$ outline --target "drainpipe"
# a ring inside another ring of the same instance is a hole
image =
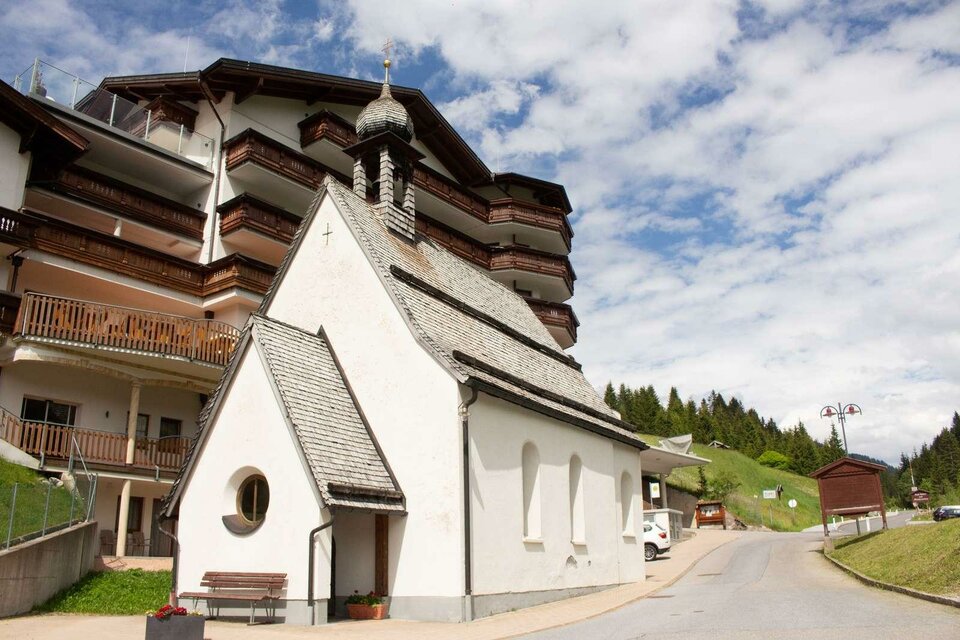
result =
[[[471,397],[460,405],[460,413],[462,429],[463,455],[464,536],[464,588],[465,592],[464,607],[464,617],[465,621],[473,620],[472,601],[472,554],[470,476],[469,421],[469,407],[478,399],[478,392],[476,388],[471,388]]]
[[[308,539],[308,589],[307,604],[310,616],[310,626],[315,625],[314,581],[315,548],[314,539],[316,534],[332,525],[334,521],[334,517],[332,513],[329,521],[311,530]],[[335,595],[331,593],[331,599]]]
[[[220,125],[220,132],[215,169],[214,192],[214,206],[208,241],[207,264],[213,261],[214,240],[216,236],[216,227],[218,214],[217,209],[219,204],[223,154],[223,147],[225,139],[226,126],[215,106],[209,89],[205,83],[205,81],[201,81],[201,87],[210,107],[218,121]]]
[[[180,547],[178,539],[172,532],[165,529],[161,524],[173,519],[163,516],[158,519],[158,530],[173,541],[174,548],[171,581],[171,588],[168,600],[168,603],[173,606],[177,606],[177,575],[179,560]]]

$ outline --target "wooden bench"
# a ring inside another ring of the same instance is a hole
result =
[[[257,573],[208,571],[202,577],[201,586],[210,589],[206,592],[184,592],[178,597],[193,599],[195,607],[198,600],[221,600],[250,602],[250,625],[255,622],[255,608],[257,603],[274,603],[272,617],[276,616],[275,603],[279,598],[279,592],[283,589],[287,573]],[[217,612],[219,616],[219,606]]]

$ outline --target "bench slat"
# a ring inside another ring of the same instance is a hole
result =
[[[250,594],[251,595],[209,592],[204,593],[196,592],[186,592],[179,595],[180,598],[192,599],[219,600],[251,601],[255,602],[269,600],[278,599],[267,595],[258,595]]]

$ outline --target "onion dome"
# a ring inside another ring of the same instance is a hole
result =
[[[408,143],[412,140],[414,133],[412,120],[403,105],[391,96],[389,82],[384,82],[380,96],[371,102],[360,112],[356,124],[356,129],[359,139],[363,140],[384,132],[392,132]],[[389,68],[389,61],[385,61],[385,67]]]

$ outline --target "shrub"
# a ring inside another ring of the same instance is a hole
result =
[[[756,459],[758,463],[767,467],[784,470],[788,470],[790,466],[791,462],[790,458],[776,451],[767,450]]]

